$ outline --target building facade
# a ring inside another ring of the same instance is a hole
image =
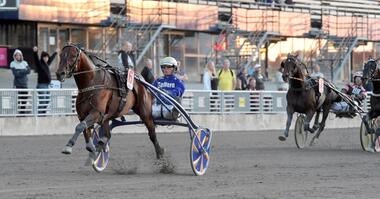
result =
[[[338,5],[339,1],[294,1],[292,5],[263,3],[256,1],[227,1],[223,2],[203,0],[169,1],[139,0],[23,0],[9,1],[1,0],[6,2],[0,8],[0,67],[7,67],[12,59],[10,55],[15,48],[21,48],[29,60],[34,46],[51,53],[61,48],[68,42],[79,43],[90,52],[96,54],[113,64],[117,64],[116,56],[122,41],[129,40],[134,46],[138,62],[138,70],[142,68],[144,58],[153,58],[156,74],[160,73],[158,62],[163,56],[173,56],[181,62],[192,81],[200,81],[207,60],[214,60],[219,64],[221,59],[227,57],[232,61],[232,68],[237,69],[259,63],[263,66],[265,74],[269,80],[288,53],[297,53],[310,68],[316,64],[321,65],[322,72],[335,81],[349,81],[351,72],[360,69],[369,56],[377,57],[379,53],[377,42],[380,38],[380,20],[379,5],[367,0],[363,0],[355,3]],[[359,5],[367,5],[371,8],[363,8]]]

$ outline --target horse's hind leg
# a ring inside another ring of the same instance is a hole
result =
[[[319,120],[320,110],[317,110],[314,122],[313,129],[314,131],[319,129],[320,125],[319,124]]]
[[[93,141],[91,135],[92,135],[91,132],[92,129],[91,128],[87,128],[84,132],[84,136],[86,144],[86,150],[90,152],[91,153],[95,153],[95,144],[94,146]]]
[[[318,140],[321,133],[324,129],[325,127],[325,123],[327,119],[327,117],[329,113],[331,106],[327,106],[323,108],[323,114],[321,122],[319,125],[320,125],[317,132],[313,138],[312,139],[310,143],[310,146],[314,145],[317,141]]]
[[[101,127],[101,129],[103,130],[104,136],[103,134],[99,140],[98,144],[101,146],[103,146],[111,139],[111,135],[109,121],[108,119],[104,121]]]
[[[305,131],[309,131],[310,133],[314,133],[314,131],[311,127],[310,129],[310,123],[314,115],[315,111],[311,110],[307,112],[306,115],[306,119],[304,125],[304,129]]]
[[[83,133],[85,139],[86,145],[86,149],[89,153],[89,156],[85,164],[85,166],[91,165],[92,164],[94,160],[96,155],[95,153],[96,151],[95,146],[92,139],[92,135],[91,132],[92,128],[87,128]]]
[[[144,116],[140,118],[144,121],[144,123],[148,130],[149,137],[155,148],[156,156],[157,159],[159,159],[163,157],[164,149],[160,147],[159,142],[158,142],[155,130],[155,127],[152,116],[150,115],[149,115],[145,117]]]
[[[156,158],[159,159],[163,157],[164,149],[160,147],[159,142],[158,142],[155,130],[155,126],[153,122],[153,119],[152,121],[148,123],[150,124],[146,124],[147,128],[148,128],[149,136],[150,139],[154,145],[156,154]]]
[[[71,154],[72,152],[72,148],[75,144],[78,137],[82,132],[85,133],[85,130],[89,127],[93,126],[95,122],[99,119],[100,115],[98,112],[92,112],[82,121],[76,126],[74,135],[71,138],[68,142],[65,147],[62,151],[63,154]]]

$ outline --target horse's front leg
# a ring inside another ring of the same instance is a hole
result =
[[[289,134],[289,131],[291,124],[294,112],[294,110],[288,106],[287,107],[287,115],[286,130],[285,128],[284,134],[283,136],[279,136],[279,140],[281,141],[285,141]]]
[[[100,117],[100,113],[96,111],[93,111],[82,121],[76,126],[74,135],[71,138],[66,145],[62,151],[62,153],[67,154],[71,154],[72,152],[72,148],[75,144],[78,137],[82,132],[85,133],[85,130],[90,127],[91,127],[98,121]]]

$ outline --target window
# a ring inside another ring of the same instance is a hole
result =
[[[90,50],[98,50],[102,48],[103,41],[102,38],[102,29],[98,28],[93,28],[95,29],[89,29],[88,32],[89,37],[88,40],[88,46]]]
[[[79,44],[83,47],[86,48],[87,44],[86,37],[86,30],[82,29],[73,29],[75,28],[71,29],[71,42],[76,43],[74,44]]]

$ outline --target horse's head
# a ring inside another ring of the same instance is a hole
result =
[[[372,59],[370,59],[364,64],[363,71],[363,78],[366,79],[373,79],[380,78],[380,69],[377,64],[377,61]]]
[[[74,45],[69,44],[63,47],[60,54],[60,62],[58,68],[56,72],[57,78],[58,80],[63,82],[66,78],[70,78],[77,69],[81,52],[80,48]]]
[[[282,77],[285,82],[288,82],[291,77],[303,78],[303,73],[301,67],[302,69],[302,63],[295,57],[289,54],[287,58],[281,62],[281,66],[283,69],[283,73]]]

